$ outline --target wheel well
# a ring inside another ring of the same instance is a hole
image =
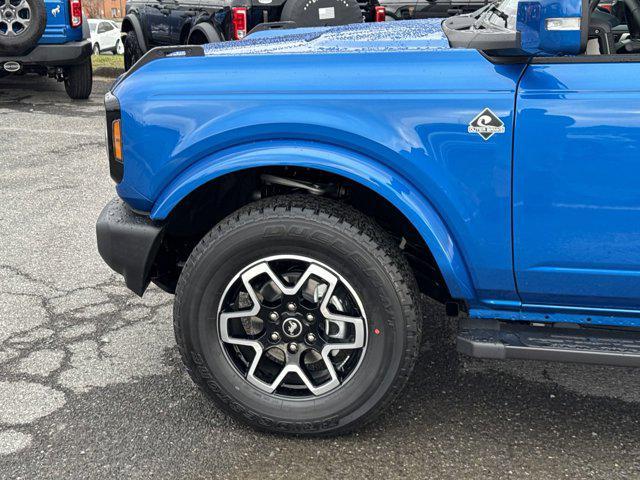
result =
[[[262,198],[289,193],[301,193],[326,196],[349,204],[373,219],[396,240],[408,261],[416,277],[421,291],[430,297],[442,303],[450,301],[451,297],[436,262],[420,234],[407,218],[392,204],[374,191],[337,174],[301,167],[265,167],[234,172],[208,182],[189,194],[173,210],[167,219],[164,240],[152,276],[157,284],[169,291],[173,291],[182,266],[195,246],[209,230],[224,218],[248,203]]]
[[[121,30],[122,33],[126,33],[132,30],[133,30],[133,26],[130,21],[129,21],[126,19],[122,21]]]
[[[208,40],[206,36],[203,32],[199,30],[195,30],[188,39],[185,35],[185,39],[180,43],[186,43],[198,45],[204,44],[208,43]]]

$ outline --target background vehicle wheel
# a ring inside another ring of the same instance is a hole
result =
[[[282,10],[281,21],[294,21],[297,27],[330,26],[339,25],[343,25],[363,22],[362,12],[358,4],[355,0],[287,0]]]
[[[73,99],[86,99],[90,96],[92,88],[92,67],[91,60],[89,59],[80,64],[71,66],[65,68],[65,89],[69,97]]]
[[[116,44],[115,51],[116,54],[121,55],[124,53],[124,46],[121,40],[118,40]]]
[[[126,72],[144,55],[140,47],[135,31],[131,30],[125,35],[124,40],[124,68]]]
[[[222,36],[217,29],[210,24],[203,22],[193,27],[188,36],[187,40],[187,44],[192,45],[201,45],[211,43],[217,43],[222,41]]]
[[[96,42],[93,47],[93,54],[95,55],[99,55],[100,53],[100,48],[98,44]]]
[[[46,12],[43,0],[0,0],[0,54],[19,55],[36,44],[42,35],[46,25]]]
[[[189,257],[178,283],[174,308],[175,335],[185,365],[194,382],[227,413],[256,428],[283,433],[326,434],[343,433],[367,423],[395,398],[406,382],[416,359],[421,333],[420,300],[414,276],[402,254],[390,237],[363,214],[341,203],[310,196],[283,196],[268,199],[246,206],[214,227],[200,242]]]

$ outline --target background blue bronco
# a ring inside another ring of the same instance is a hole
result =
[[[2,0],[0,7],[0,76],[9,75],[37,74],[54,78],[64,83],[67,94],[74,99],[87,99],[91,93],[92,85],[91,44],[89,38],[89,27],[83,16],[81,0]]]

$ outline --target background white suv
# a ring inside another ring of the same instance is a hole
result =
[[[93,19],[89,19],[90,33],[91,43],[92,41],[93,54],[99,54],[108,51],[114,53],[121,54],[125,51],[120,34],[120,25],[114,22],[109,20]]]

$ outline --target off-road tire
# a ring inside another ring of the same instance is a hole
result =
[[[30,48],[37,44],[45,30],[47,19],[46,8],[43,0],[26,0],[30,11],[31,19],[28,26],[18,35],[0,35],[0,55],[20,55]]]
[[[69,97],[73,99],[86,99],[90,96],[92,89],[92,64],[90,58],[80,64],[66,67],[65,70],[65,89]]]
[[[135,31],[131,30],[132,31],[127,32],[124,38],[124,70],[128,71],[144,54],[141,48]]]
[[[202,239],[189,256],[178,282],[174,307],[174,327],[177,344],[188,373],[201,390],[229,415],[257,429],[288,434],[329,435],[346,433],[371,421],[397,397],[409,378],[419,350],[422,326],[421,301],[414,275],[397,245],[376,223],[358,211],[340,202],[312,196],[289,195],[269,198],[247,205],[220,222]],[[308,399],[288,399],[264,392],[245,380],[226,358],[219,338],[216,308],[231,277],[258,259],[281,254],[306,255],[328,265],[350,282],[361,297],[367,317],[367,345],[359,367],[350,379],[334,391]]]

